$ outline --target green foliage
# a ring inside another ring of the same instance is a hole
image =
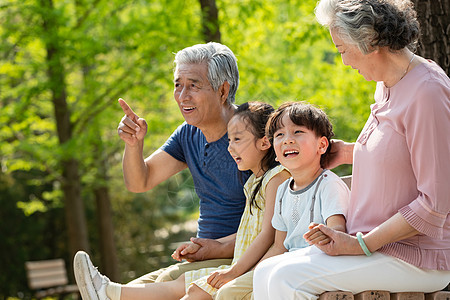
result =
[[[188,229],[179,228],[178,224],[195,219],[198,208],[198,202],[189,173],[185,171],[145,194],[133,194],[126,191],[122,180],[121,159],[123,144],[117,136],[116,128],[123,115],[116,98],[123,97],[139,115],[147,120],[149,129],[144,151],[149,154],[159,147],[182,120],[173,97],[172,69],[173,53],[185,47],[202,42],[200,5],[197,0],[122,1],[108,0],[54,1],[54,9],[46,12],[43,0],[10,1],[0,4],[0,96],[0,213],[1,221],[0,257],[9,258],[1,262],[0,297],[29,295],[25,282],[23,264],[25,260],[65,257],[69,266],[63,205],[61,159],[74,158],[79,162],[81,179],[94,261],[99,261],[98,238],[94,190],[100,186],[108,186],[112,200],[116,240],[123,282],[172,261],[168,257],[176,243],[187,238],[193,233]],[[327,31],[315,22],[313,11],[316,1],[265,1],[261,0],[233,1],[217,0],[222,41],[234,51],[238,58],[241,80],[236,103],[254,100],[266,101],[276,106],[285,101],[300,100],[310,101],[324,108],[333,122],[336,137],[350,141],[355,140],[367,117],[375,83],[369,83],[353,70],[343,65]],[[59,144],[48,77],[45,45],[50,40],[60,46],[73,136],[67,143]],[[54,22],[54,36],[44,30],[42,14],[52,14]],[[351,173],[351,167],[337,169],[341,175]]]
[[[237,97],[239,103],[254,100],[261,100],[276,106],[286,101],[309,101],[324,109],[332,121],[336,138],[348,141],[355,141],[369,113],[369,105],[372,101],[375,84],[367,81],[353,70],[343,65],[326,28],[322,27],[316,22],[313,11],[317,1],[264,1],[239,1],[222,3],[222,24],[226,24],[225,30],[222,26],[223,43],[228,44],[238,57],[241,79]],[[351,174],[351,166],[342,166],[334,170],[341,175]]]
[[[0,269],[5,271],[0,273],[0,298],[7,296],[31,297],[26,284],[26,276],[23,263],[28,260],[41,259],[53,257],[65,257],[67,249],[64,247],[66,239],[65,234],[60,232],[64,225],[64,221],[61,217],[63,208],[54,206],[44,200],[46,207],[45,211],[36,211],[28,216],[27,212],[30,208],[24,206],[24,210],[18,209],[18,199],[22,199],[26,202],[27,198],[31,198],[30,203],[34,203],[42,198],[42,194],[52,189],[49,184],[34,185],[29,182],[45,174],[34,170],[28,171],[16,171],[9,174],[0,173],[0,220],[0,234],[1,238],[0,249]]]

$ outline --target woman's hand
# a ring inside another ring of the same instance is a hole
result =
[[[369,251],[373,253],[385,245],[411,237],[420,233],[408,223],[400,213],[396,213],[396,214],[363,236],[363,239]],[[322,224],[313,227],[314,231],[318,229],[332,241],[327,243],[320,241],[314,243],[314,236],[317,237],[314,233],[306,234],[305,238],[308,243],[313,244],[324,252],[329,255],[359,255],[364,253],[356,237],[347,234],[337,230],[332,229]]]
[[[360,255],[364,254],[364,253],[357,240],[357,238],[343,232],[334,230],[322,224],[318,224],[320,225],[315,226],[304,236],[306,241],[310,244],[314,244],[318,248],[322,250],[325,253],[331,256],[346,255]],[[327,239],[323,239],[320,241],[314,242],[315,238],[319,235],[324,235],[328,237],[329,241]],[[317,230],[321,230],[321,234],[317,234]]]
[[[326,157],[326,161],[324,163],[324,167],[330,170],[340,165],[345,164],[353,164],[353,153],[354,143],[347,143],[341,140],[331,139],[329,147],[331,147],[329,152]]]

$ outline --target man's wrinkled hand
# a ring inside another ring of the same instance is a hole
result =
[[[190,238],[191,242],[199,246],[199,249],[194,253],[184,253],[180,252],[181,254],[182,259],[185,259],[190,262],[197,261],[201,261],[209,259],[217,258],[214,254],[218,248],[222,246],[222,243],[218,241],[213,239],[195,238]]]
[[[186,258],[183,256],[196,253],[201,247],[201,246],[197,244],[190,242],[192,243],[185,243],[181,245],[173,252],[172,257],[174,259],[178,261],[181,261]]]
[[[148,127],[146,121],[138,116],[122,98],[118,100],[121,107],[125,114],[125,115],[121,120],[118,126],[118,135],[127,145],[131,146],[135,146],[139,142],[143,140],[147,132]]]

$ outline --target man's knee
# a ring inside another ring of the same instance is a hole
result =
[[[166,282],[175,280],[178,278],[183,274],[184,274],[184,270],[181,269],[179,265],[181,264],[175,264],[164,269],[157,277],[155,281],[156,282]]]
[[[127,283],[128,285],[135,284],[153,283],[157,281],[157,279],[161,273],[163,273],[165,269],[160,269],[147,274],[146,274]]]
[[[177,263],[177,264],[169,266],[168,267],[159,269],[152,272],[144,275],[128,283],[129,284],[139,284],[146,283],[163,282],[172,281],[176,279],[185,272],[180,270],[180,266],[179,268],[180,263]]]
[[[252,289],[243,290],[232,286],[227,286],[225,285],[217,291],[217,292],[214,299],[217,300],[251,300],[252,298]]]
[[[165,269],[160,275],[156,281],[157,282],[171,281],[176,279],[183,274],[189,271],[197,270],[205,268],[213,267],[217,267],[221,265],[230,264],[232,260],[228,259],[214,259],[210,260],[195,262],[191,262],[193,263],[187,262],[177,263]]]

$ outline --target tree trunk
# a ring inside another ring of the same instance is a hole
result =
[[[103,186],[94,189],[97,206],[97,213],[99,225],[100,245],[101,257],[102,271],[113,281],[120,282],[118,267],[118,261],[114,239],[114,232],[112,219],[112,215],[109,192],[107,187]]]
[[[70,258],[72,258],[78,250],[89,251],[89,244],[88,239],[86,219],[84,211],[84,204],[81,197],[81,186],[79,172],[78,161],[74,159],[69,159],[61,162],[63,170],[63,182],[62,187],[64,195],[65,205],[65,214],[69,243]]]
[[[47,35],[45,39],[46,45],[47,55],[46,59],[47,63],[48,82],[54,109],[59,145],[64,146],[72,137],[72,126],[70,120],[70,111],[67,103],[67,99],[64,66],[61,61],[61,49],[58,43],[59,39],[58,34],[58,26],[55,17],[54,8],[52,0],[41,0],[41,5],[44,9],[42,14],[44,31]],[[89,246],[86,219],[84,211],[84,204],[81,197],[81,185],[79,173],[78,161],[74,158],[69,157],[61,159],[62,175],[62,189],[64,194],[66,223],[68,234],[70,254],[72,258],[76,252],[81,249],[89,251]]]
[[[92,168],[97,170],[96,178],[97,180],[92,182],[92,188],[96,203],[96,210],[101,262],[101,271],[114,282],[121,282],[118,267],[118,261],[116,248],[114,240],[114,229],[112,216],[111,201],[109,191],[109,181],[107,163],[107,159],[105,155],[105,148],[99,125],[95,120],[91,123],[91,127],[94,132],[94,136],[99,137],[93,140],[94,148],[93,154],[94,164]],[[88,87],[88,79],[90,71],[95,67],[95,62],[91,61],[92,65],[86,62],[82,67],[83,73],[84,85]]]
[[[450,0],[414,0],[415,5],[418,15],[418,19],[421,26],[421,35],[419,39],[419,45],[417,53],[425,58],[431,59],[441,66],[446,73],[450,76],[450,5]]]
[[[97,207],[97,216],[99,231],[99,236],[101,257],[102,271],[113,281],[120,282],[118,267],[118,261],[114,239],[114,228],[113,224],[111,204],[108,186],[109,179],[108,176],[106,158],[103,156],[104,152],[102,139],[100,137],[96,142],[96,147],[94,155],[97,165],[96,169],[98,170],[97,175],[99,180],[95,184],[94,191]],[[101,136],[97,126],[94,130],[98,131],[97,136]]]
[[[202,13],[202,23],[204,39],[207,42],[221,42],[221,37],[219,25],[218,15],[218,11],[215,0],[199,0],[200,2]]]

